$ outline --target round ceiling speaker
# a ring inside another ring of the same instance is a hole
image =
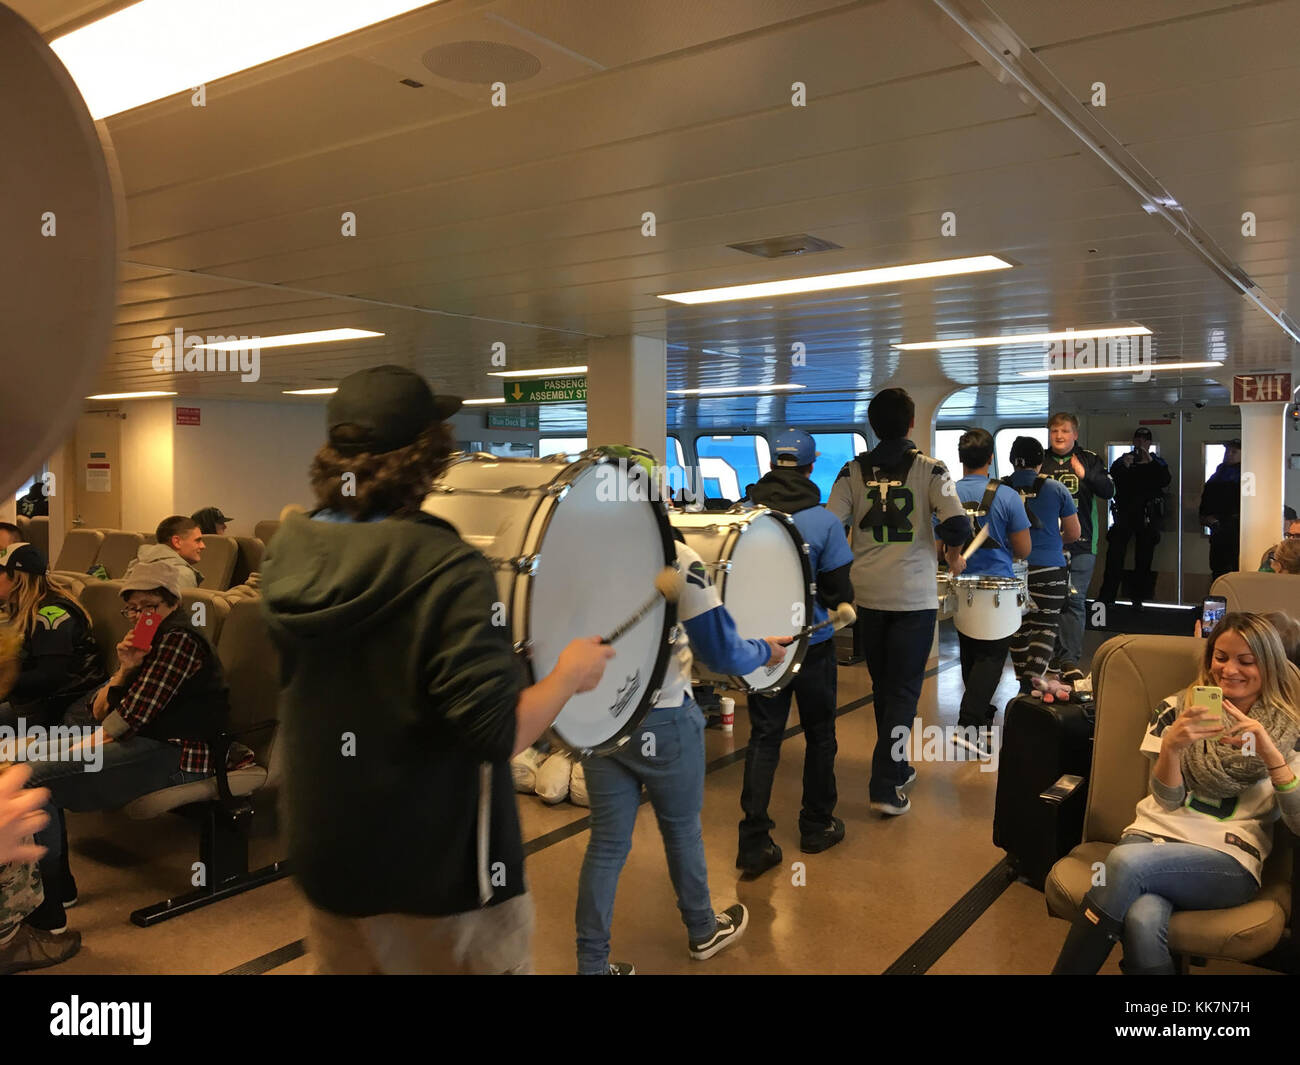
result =
[[[438,77],[453,81],[476,84],[491,84],[498,81],[510,84],[531,78],[541,70],[541,61],[534,55],[520,48],[497,42],[477,40],[466,40],[437,46],[424,53],[421,60],[424,66]]]
[[[57,447],[68,438],[110,346],[119,255],[118,207],[120,192],[107,135],[95,126],[80,92],[56,54],[24,19],[0,2],[0,188],[4,189],[3,237],[0,248],[0,418],[5,443],[0,448],[0,492],[9,494],[40,469]]]

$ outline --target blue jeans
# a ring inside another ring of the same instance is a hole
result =
[[[1253,875],[1231,856],[1208,847],[1183,843],[1153,842],[1141,835],[1131,834],[1122,837],[1105,861],[1105,885],[1091,889],[1083,900],[1114,921],[1123,923],[1124,968],[1139,971],[1172,971],[1172,958],[1167,945],[1168,922],[1173,911],[1227,908],[1249,902],[1260,888]]]
[[[709,890],[701,824],[705,767],[704,716],[690,698],[679,707],[652,710],[633,733],[630,741],[615,754],[586,760],[584,767],[590,806],[590,836],[580,875],[576,911],[578,968],[580,974],[605,973],[608,963],[610,934],[618,879],[629,852],[643,784],[659,825],[678,906],[692,942],[703,940],[714,933],[716,921]]]
[[[171,786],[205,779],[205,775],[180,770],[180,746],[136,735],[128,740],[105,743],[100,752],[102,763],[98,771],[89,771],[86,764],[72,760],[31,762],[32,774],[28,787],[48,787],[52,798],[46,809],[51,823],[34,837],[36,843],[47,848],[47,854],[39,861],[48,904],[59,905],[68,868],[63,809],[79,812],[116,809],[147,793]]]
[[[1070,557],[1068,569],[1071,591],[1061,612],[1056,644],[1051,666],[1055,670],[1059,670],[1063,664],[1080,665],[1083,657],[1083,639],[1086,626],[1086,599],[1096,562],[1096,556],[1092,553],[1077,552]]]
[[[873,704],[877,727],[877,739],[873,756],[869,792],[871,801],[896,802],[896,788],[906,782],[909,766],[904,756],[895,762],[892,752],[900,746],[896,729],[906,729],[910,734],[924,680],[925,667],[933,641],[937,613],[935,609],[908,611],[884,611],[858,607],[861,642],[872,682]]]

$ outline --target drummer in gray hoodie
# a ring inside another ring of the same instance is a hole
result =
[[[540,737],[572,695],[596,687],[614,650],[595,636],[570,642],[552,672],[528,687],[506,628],[493,622],[498,591],[488,562],[446,522],[420,512],[420,505],[455,446],[445,421],[461,404],[455,397],[436,397],[418,375],[391,364],[355,373],[342,381],[328,405],[328,442],[317,454],[310,473],[319,508],[309,516],[290,515],[281,525],[264,559],[262,587],[269,628],[281,655],[280,737],[289,859],[309,905],[309,942],[321,973],[501,973],[530,971],[533,916],[509,760]]]
[[[136,565],[147,563],[161,563],[174,569],[180,590],[199,587],[205,576],[196,568],[201,559],[205,546],[201,529],[192,518],[180,514],[167,517],[158,526],[156,532],[157,543],[144,545],[138,549],[137,557],[129,564],[124,576],[130,577]]]

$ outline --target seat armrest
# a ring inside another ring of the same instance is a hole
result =
[[[255,724],[246,729],[235,731],[223,730],[218,733],[211,745],[213,758],[215,762],[218,792],[223,804],[227,809],[232,810],[243,800],[232,795],[229,786],[227,760],[230,748],[236,740],[275,728],[278,724],[277,720],[272,719]]]
[[[1084,778],[1078,775],[1066,774],[1060,777],[1052,786],[1040,793],[1039,798],[1048,803],[1055,805],[1059,805],[1065,801],[1079,789],[1084,783]]]

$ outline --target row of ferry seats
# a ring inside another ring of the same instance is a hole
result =
[[[132,532],[81,528],[69,531],[52,568],[59,575],[84,577],[95,565],[103,566],[109,578],[115,580],[122,577],[142,546],[155,538]],[[264,551],[264,542],[256,538],[205,535],[204,552],[198,568],[204,577],[199,587],[211,590],[226,590],[246,582],[251,574],[259,571]]]
[[[249,870],[249,849],[255,797],[277,784],[279,767],[274,746],[279,662],[265,626],[258,598],[229,600],[220,593],[201,588],[183,592],[180,610],[217,650],[230,690],[230,733],[222,742],[234,741],[254,749],[256,766],[226,772],[224,757],[214,759],[222,768],[218,775],[199,782],[165,788],[133,800],[122,811],[133,820],[147,820],[173,812],[196,822],[205,884],[187,894],[174,896],[131,913],[132,922],[144,927],[283,877],[288,872],[279,861],[257,870]],[[88,581],[80,598],[92,618],[94,635],[105,667],[110,672],[117,666],[116,647],[130,625],[122,616],[121,581]]]
[[[18,515],[15,522],[18,528],[22,542],[30,543],[37,547],[44,556],[48,557],[49,539],[49,518],[45,516],[30,518],[22,515]]]
[[[1259,613],[1282,612],[1300,620],[1300,575],[1243,571],[1226,574],[1215,580],[1210,594],[1222,596],[1228,601],[1226,608],[1229,612],[1248,611]]]
[[[1100,865],[1134,817],[1136,804],[1147,794],[1151,762],[1138,750],[1153,711],[1165,698],[1194,682],[1205,641],[1189,636],[1120,635],[1107,641],[1093,656],[1096,725],[1082,842],[1054,865],[1044,887],[1049,914],[1073,922]],[[1211,958],[1253,963],[1290,972],[1297,972],[1294,934],[1285,934],[1300,906],[1295,897],[1300,878],[1293,866],[1300,854],[1289,831],[1281,821],[1276,823],[1274,848],[1264,867],[1263,884],[1256,898],[1241,906],[1215,910],[1174,912],[1168,930],[1168,947],[1184,969],[1190,961]],[[1233,574],[1230,583],[1258,577],[1270,583],[1270,597],[1284,577],[1264,574]],[[1272,601],[1246,599],[1247,607],[1229,597],[1229,609],[1272,610]],[[1287,612],[1296,615],[1298,601],[1292,589]],[[1063,779],[1057,787],[1068,791]],[[1061,802],[1059,791],[1052,801]]]

